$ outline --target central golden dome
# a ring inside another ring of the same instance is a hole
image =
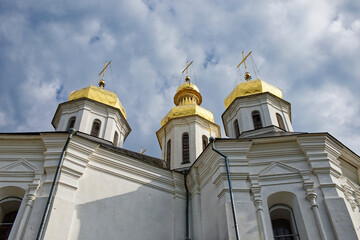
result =
[[[199,90],[197,86],[189,81],[186,81],[185,83],[179,86],[174,97],[174,104],[178,106],[180,105],[184,105],[189,103],[191,104],[195,104],[200,105],[202,102],[202,97]]]
[[[106,90],[102,88],[91,85],[90,86],[82,89],[71,92],[69,96],[69,101],[70,101],[82,98],[87,98],[104,104],[118,109],[123,115],[126,120],[127,116],[126,113],[123,107],[116,94],[112,92]]]
[[[240,82],[226,98],[225,98],[224,103],[226,110],[236,98],[255,94],[268,92],[280,98],[282,98],[282,91],[278,88],[259,79],[255,79],[257,80],[252,80],[244,82]]]
[[[172,119],[177,118],[188,116],[197,115],[202,117],[211,122],[214,122],[213,114],[209,111],[199,106],[202,102],[202,97],[198,88],[194,83],[190,83],[190,79],[188,76],[185,78],[186,82],[179,86],[174,97],[174,103],[175,105],[161,121],[161,126],[163,126]]]

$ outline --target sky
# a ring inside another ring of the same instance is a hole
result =
[[[12,0],[0,2],[0,132],[27,132],[54,131],[51,122],[58,104],[66,101],[71,92],[97,83],[97,76],[104,66],[105,61],[112,60],[111,68],[106,71],[105,80],[107,84],[106,89],[116,92],[127,114],[132,131],[125,142],[124,147],[138,152],[141,146],[147,150],[146,154],[160,158],[161,153],[155,133],[160,127],[160,121],[173,106],[173,97],[177,88],[183,81],[182,71],[188,61],[194,60],[191,70],[191,79],[199,88],[203,98],[201,106],[213,112],[216,124],[220,124],[224,138],[221,116],[225,109],[224,99],[240,81],[244,81],[236,67],[242,59],[242,51],[251,52],[261,79],[283,90],[283,98],[292,104],[292,121],[295,132],[328,132],[356,153],[360,154],[360,42],[360,0],[335,0],[251,1],[235,0],[215,1],[193,0],[174,1],[128,0],[105,1],[81,0],[76,1]]]

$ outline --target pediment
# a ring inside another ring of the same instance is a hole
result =
[[[32,172],[36,170],[36,167],[34,166],[30,163],[24,159],[20,159],[15,162],[7,165],[1,168],[0,169],[1,172],[5,172],[9,171],[14,172]]]
[[[300,172],[298,170],[283,163],[275,161],[267,167],[261,171],[260,171],[258,175],[261,176],[279,175],[290,174],[296,174]]]

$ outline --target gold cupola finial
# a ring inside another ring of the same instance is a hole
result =
[[[188,75],[189,69],[188,71],[189,66],[194,62],[192,60],[189,64],[187,60],[186,64],[186,68],[182,71],[182,75],[186,70],[186,75],[185,80],[186,82],[190,82],[190,77]]]
[[[174,103],[175,105],[167,114],[161,121],[161,125],[162,127],[166,124],[172,119],[193,116],[199,116],[213,123],[214,123],[214,119],[213,114],[209,111],[201,107],[202,99],[199,89],[196,85],[190,82],[189,71],[189,67],[193,62],[192,60],[190,63],[186,62],[186,68],[182,72],[183,75],[186,72],[185,82],[178,87],[174,96]]]
[[[108,64],[106,60],[105,65],[105,67],[103,69],[98,75],[99,77],[102,73],[102,78],[99,82],[98,84],[100,88],[104,88],[106,84],[105,85],[104,75],[105,77],[105,72],[106,68],[110,65],[111,61],[111,59]]]
[[[249,52],[245,58],[244,51],[242,51],[243,59],[237,67],[238,69],[242,63],[244,63],[245,71],[245,80],[247,81],[251,80],[251,76],[249,72],[247,70],[246,60],[250,54],[253,52],[251,51]]]

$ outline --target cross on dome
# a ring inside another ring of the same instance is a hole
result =
[[[186,68],[182,71],[182,75],[186,70],[186,75],[185,80],[186,82],[190,82],[190,77],[188,75],[189,71],[189,67],[193,62],[192,60],[189,64],[187,60],[186,64]]]
[[[246,58],[243,50],[242,52],[243,58],[241,62],[240,61],[240,65],[239,63],[237,67],[238,69],[242,63],[244,63],[245,71],[245,80],[247,81],[251,80],[251,76],[249,72],[247,70],[246,60],[250,55],[252,52],[251,50],[246,56]]]
[[[104,75],[105,77],[105,72],[106,68],[110,65],[111,61],[111,59],[108,64],[106,60],[105,65],[105,67],[103,69],[98,75],[99,77],[102,73],[102,78],[99,82],[98,84],[100,88],[104,88],[106,84],[105,85]]]

